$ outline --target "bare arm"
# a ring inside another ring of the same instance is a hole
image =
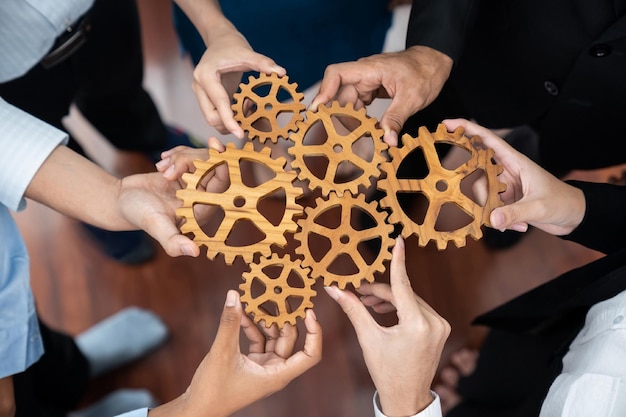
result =
[[[144,229],[161,244],[170,256],[190,255],[197,256],[200,250],[195,243],[185,236],[180,235],[174,210],[181,204],[174,194],[180,186],[177,182],[167,180],[159,173],[141,174],[119,179],[109,174],[95,164],[63,146],[58,146],[45,161],[34,176],[26,191],[25,196],[48,206],[64,214],[94,225],[111,230],[123,230]]]
[[[234,119],[231,107],[231,99],[239,84],[243,72],[251,70],[269,74],[274,72],[281,76],[285,75],[286,70],[278,65],[270,58],[254,52],[245,38],[228,19],[224,16],[217,0],[176,0],[176,2],[190,19],[204,40],[207,49],[194,71],[194,80],[192,86],[198,100],[201,109],[208,123],[222,133],[230,132],[239,138],[243,138],[243,131]]]

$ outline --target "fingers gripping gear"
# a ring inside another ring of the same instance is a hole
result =
[[[306,121],[298,122],[297,129],[290,137],[296,144],[287,150],[296,159],[291,163],[294,168],[299,170],[298,179],[309,181],[309,187],[312,191],[319,187],[323,195],[327,196],[331,190],[341,196],[347,190],[356,196],[359,186],[371,186],[371,178],[380,176],[378,165],[386,160],[382,153],[389,147],[382,141],[383,133],[382,129],[378,129],[376,119],[368,117],[364,108],[356,111],[350,102],[347,106],[342,106],[337,102],[333,102],[330,108],[320,104],[317,112],[306,111]],[[305,144],[305,137],[308,131],[317,123],[321,123],[327,135],[326,141],[321,144]],[[353,152],[353,145],[364,138],[372,140],[374,150],[372,160],[367,160]],[[340,164],[349,163],[356,167],[359,174],[348,181],[341,181],[337,174]],[[325,158],[327,162],[325,173],[315,175],[307,164],[308,157],[318,157]],[[339,121],[343,118],[346,122],[342,128]],[[347,133],[341,133],[344,128],[348,129]]]
[[[394,240],[390,237],[393,227],[385,222],[387,214],[377,210],[376,202],[366,203],[363,193],[354,198],[350,193],[345,193],[341,198],[332,192],[327,200],[320,198],[316,199],[316,208],[310,207],[305,208],[306,217],[297,220],[302,230],[295,234],[294,238],[301,243],[295,250],[299,254],[304,256],[303,265],[312,267],[312,274],[314,278],[323,277],[325,287],[336,283],[338,287],[344,289],[347,284],[351,284],[357,289],[363,280],[374,282],[374,272],[384,272],[384,261],[391,259],[390,247],[394,244]],[[332,263],[340,257],[349,257],[356,268],[356,272],[334,272]],[[381,248],[373,260],[364,258],[364,248],[360,244],[373,239],[379,240]],[[359,211],[364,212],[374,220],[376,226],[362,229],[352,225],[361,218]],[[342,211],[338,215],[341,220],[338,225],[325,225],[324,220],[324,214],[335,209]],[[311,239],[320,238],[328,239],[330,245],[327,251],[320,257],[316,253],[322,245],[313,245]]]
[[[259,253],[263,256],[270,256],[272,243],[283,247],[286,243],[285,232],[294,232],[298,229],[293,217],[302,212],[302,207],[294,201],[302,194],[302,189],[292,184],[296,177],[294,172],[288,172],[283,169],[287,161],[283,158],[273,160],[267,147],[255,153],[252,143],[247,143],[242,149],[238,149],[230,142],[223,153],[209,149],[209,157],[207,161],[195,160],[196,171],[192,174],[187,173],[182,176],[187,185],[185,189],[178,190],[177,197],[183,201],[183,205],[175,213],[186,220],[181,227],[181,232],[193,234],[193,239],[197,244],[206,246],[208,259],[214,259],[217,254],[222,253],[227,264],[232,264],[236,256],[240,256],[248,263],[252,262],[255,254]],[[195,204],[204,204],[223,208],[224,216],[214,236],[207,235],[199,225],[194,215]],[[242,220],[250,221],[265,236],[258,241],[244,246],[229,245],[227,241],[236,223]],[[275,171],[275,177],[255,187],[246,185],[242,180],[241,161],[249,161],[262,164]],[[257,209],[260,200],[279,191],[283,191],[285,195],[285,204],[283,216],[276,226]],[[231,185],[223,192],[217,193],[197,189],[204,177],[210,174],[221,164],[227,165]]]
[[[313,307],[312,299],[317,293],[311,288],[315,281],[309,276],[310,268],[303,267],[300,260],[293,261],[287,256],[281,258],[276,253],[269,258],[262,258],[259,264],[250,264],[251,271],[243,274],[244,283],[240,284],[241,296],[241,301],[245,303],[245,310],[247,314],[252,315],[253,321],[257,323],[264,319],[266,328],[275,323],[281,328],[288,322],[295,326],[297,317],[304,318],[306,309]],[[253,295],[255,281],[257,281],[263,289],[259,295]],[[270,313],[266,307],[267,302],[274,305],[277,314]]]
[[[290,84],[287,76],[279,77],[275,72],[270,75],[260,74],[259,77],[250,76],[247,84],[240,83],[240,91],[232,95],[235,101],[232,106],[235,120],[239,123],[243,130],[248,132],[249,139],[259,138],[262,144],[267,140],[277,143],[279,137],[287,138],[290,131],[294,131],[296,127],[296,122],[303,120],[302,113],[306,107],[301,102],[305,96],[297,91],[297,83]],[[291,96],[292,102],[280,102],[278,96],[281,91],[285,91]],[[291,114],[290,118],[282,127],[279,123],[279,114]],[[262,94],[264,86],[269,86],[268,94]],[[264,122],[267,130],[260,130]]]
[[[491,211],[495,208],[503,205],[497,194],[506,190],[506,185],[498,181],[497,177],[504,169],[493,162],[494,150],[485,148],[477,135],[471,138],[464,137],[464,131],[461,127],[451,133],[447,132],[445,125],[441,124],[433,134],[424,127],[420,127],[417,139],[407,135],[402,136],[404,147],[390,149],[391,161],[383,164],[381,168],[387,176],[379,181],[378,187],[387,194],[380,202],[381,207],[392,209],[388,219],[392,224],[403,224],[402,236],[406,238],[414,234],[418,236],[420,246],[426,246],[430,240],[435,240],[439,250],[445,249],[449,240],[453,241],[457,247],[465,246],[467,234],[477,240],[482,236],[481,225],[488,224]],[[443,204],[453,203],[471,217],[471,222],[465,226],[453,231],[439,231],[435,229],[436,222]],[[424,179],[400,179],[396,175],[401,163],[416,148],[421,148],[427,163],[429,171]],[[488,195],[484,206],[478,204],[461,192],[460,187],[461,181],[479,169],[483,171],[488,183]],[[400,205],[397,198],[398,193],[422,193],[428,198],[429,204],[423,223],[419,225],[411,219]],[[460,146],[471,154],[470,160],[453,170],[443,168],[435,149],[435,143],[444,143]]]

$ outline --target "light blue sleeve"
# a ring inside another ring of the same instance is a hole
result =
[[[148,415],[148,408],[144,408],[142,409],[136,410],[125,413],[121,415],[115,416],[118,417],[147,417]]]
[[[440,400],[437,394],[433,391],[431,391],[431,394],[434,398],[430,405],[426,408],[420,412],[410,417],[442,417],[442,413],[441,409]],[[380,408],[378,396],[378,392],[375,392],[373,399],[374,413],[375,411],[375,417],[388,417],[384,414],[383,414]]]

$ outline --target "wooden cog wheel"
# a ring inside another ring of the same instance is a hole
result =
[[[377,178],[381,175],[378,166],[386,160],[382,153],[389,147],[382,141],[383,133],[382,129],[378,129],[376,119],[367,116],[365,109],[355,110],[351,102],[346,106],[342,106],[337,102],[333,102],[329,108],[321,104],[316,112],[306,111],[306,121],[297,122],[297,130],[289,137],[296,144],[287,150],[296,159],[291,162],[293,168],[299,170],[299,180],[309,180],[309,188],[313,190],[320,188],[323,196],[327,196],[333,190],[340,196],[347,190],[355,196],[358,192],[358,186],[371,186],[371,178]],[[372,161],[363,158],[353,152],[352,147],[354,143],[369,136],[373,142],[374,150]],[[305,144],[305,137],[308,131],[318,122],[322,124],[327,136],[326,142],[320,144]],[[340,164],[349,163],[358,169],[359,175],[347,181],[340,181],[337,174]],[[327,159],[327,165],[324,174],[314,173],[307,164],[307,158],[318,157]],[[358,122],[357,126],[345,134],[338,132],[337,127],[333,121],[334,117],[343,117],[352,122]]]
[[[303,120],[302,113],[306,107],[301,102],[305,96],[297,91],[297,84],[288,82],[288,76],[279,77],[273,72],[270,76],[261,73],[258,77],[250,76],[247,84],[241,83],[239,92],[235,93],[233,97],[235,101],[232,106],[235,120],[239,123],[243,130],[248,132],[249,139],[259,138],[262,144],[267,140],[277,143],[279,137],[287,138],[290,131],[295,130],[297,121]],[[278,96],[281,91],[287,91],[291,98],[292,102],[282,102],[278,100]],[[282,127],[279,123],[279,114],[291,114],[290,118]],[[263,86],[269,86],[268,94],[263,94]],[[260,130],[264,122],[268,130]],[[247,104],[246,100],[252,102]],[[251,108],[246,107],[251,104]]]
[[[354,198],[349,192],[340,197],[335,193],[331,193],[328,200],[320,197],[316,201],[316,207],[307,207],[305,211],[306,217],[299,219],[298,224],[302,230],[293,236],[301,244],[295,249],[297,253],[303,255],[303,265],[312,267],[312,275],[315,279],[323,275],[325,287],[336,283],[338,287],[344,289],[348,283],[358,288],[363,280],[374,282],[374,272],[384,272],[384,261],[391,259],[390,247],[394,244],[394,240],[390,237],[394,227],[385,222],[387,214],[377,210],[376,202],[366,203],[363,193]],[[381,248],[374,260],[366,260],[359,249],[359,245],[373,239],[379,239]],[[331,270],[334,261],[340,257],[348,256],[358,271],[340,272],[335,272]],[[327,238],[330,247],[318,260],[314,259],[313,249],[318,250],[321,245],[312,244],[309,238]],[[353,227],[353,221],[360,221],[359,211],[367,213],[375,222],[375,227],[361,229]],[[326,225],[324,218],[325,213],[335,209],[340,210],[339,225]]]
[[[245,305],[245,310],[247,314],[251,315],[254,322],[258,323],[263,320],[268,328],[275,323],[281,328],[287,323],[295,325],[297,317],[304,318],[306,309],[313,307],[312,299],[317,293],[311,288],[315,281],[309,276],[310,268],[304,268],[299,260],[293,261],[288,258],[280,258],[277,254],[273,254],[271,258],[262,258],[259,264],[250,264],[251,270],[242,275],[244,281],[239,288],[242,293],[241,300]],[[255,285],[260,285],[260,294],[253,294]],[[269,311],[267,304],[270,304],[269,308],[276,311],[274,315]]]
[[[182,178],[187,184],[186,188],[177,191],[177,197],[183,201],[183,206],[176,210],[176,215],[187,220],[181,227],[181,232],[193,234],[193,239],[197,244],[206,246],[208,259],[213,259],[218,253],[222,253],[227,264],[232,264],[236,256],[241,256],[246,263],[251,263],[256,252],[266,257],[270,255],[272,243],[283,247],[286,243],[285,232],[294,232],[298,229],[293,217],[302,213],[302,207],[294,201],[302,194],[302,189],[292,184],[296,177],[294,172],[288,172],[284,170],[286,158],[272,159],[268,147],[256,153],[249,141],[242,149],[237,149],[232,142],[228,144],[225,151],[221,153],[213,149],[209,149],[209,157],[207,161],[197,160],[193,162],[196,167],[195,173],[185,173]],[[223,209],[224,216],[214,236],[207,235],[199,225],[194,215],[195,204],[218,206]],[[243,220],[251,222],[265,236],[257,242],[242,246],[229,245],[227,241],[236,223]],[[255,187],[246,185],[242,180],[241,161],[249,161],[262,164],[274,171],[276,176],[266,182]],[[257,209],[259,201],[278,191],[284,191],[285,197],[284,213],[278,224],[274,224]],[[224,192],[216,193],[199,190],[198,186],[204,177],[223,164],[227,166],[231,184]]]
[[[476,240],[482,237],[481,225],[489,225],[489,217],[492,210],[503,205],[498,195],[506,189],[506,185],[498,181],[497,177],[504,169],[493,162],[494,150],[485,148],[478,136],[467,138],[462,127],[451,133],[447,132],[445,125],[441,124],[433,134],[424,127],[419,128],[417,139],[405,134],[402,138],[404,147],[390,149],[391,161],[383,164],[381,168],[388,176],[378,182],[378,188],[388,194],[380,201],[381,207],[392,209],[388,220],[393,224],[399,223],[403,225],[402,235],[405,239],[414,234],[418,236],[420,246],[426,246],[430,240],[435,240],[439,250],[445,249],[449,240],[453,241],[458,248],[466,245],[466,236],[470,235]],[[422,179],[400,179],[395,176],[405,157],[418,147],[422,148],[429,170],[428,175]],[[435,226],[443,204],[453,203],[473,219],[469,224],[453,231],[436,231]],[[417,224],[407,215],[397,200],[397,193],[422,193],[430,202],[422,224]],[[488,183],[488,196],[484,206],[479,205],[460,191],[461,181],[478,170],[483,171]],[[453,170],[443,169],[435,148],[435,143],[446,143],[459,146],[470,152],[471,156],[467,162]]]

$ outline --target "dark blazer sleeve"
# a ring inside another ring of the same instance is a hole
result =
[[[602,183],[593,183],[577,181],[565,181],[580,189],[584,192],[586,203],[586,211],[582,223],[570,234],[562,237],[567,240],[574,241],[590,248],[607,254],[626,247],[626,186],[621,186]]]
[[[474,0],[413,0],[406,38],[406,48],[417,45],[427,46],[446,54],[456,62],[460,56],[462,50],[466,32],[471,22],[471,13]]]

